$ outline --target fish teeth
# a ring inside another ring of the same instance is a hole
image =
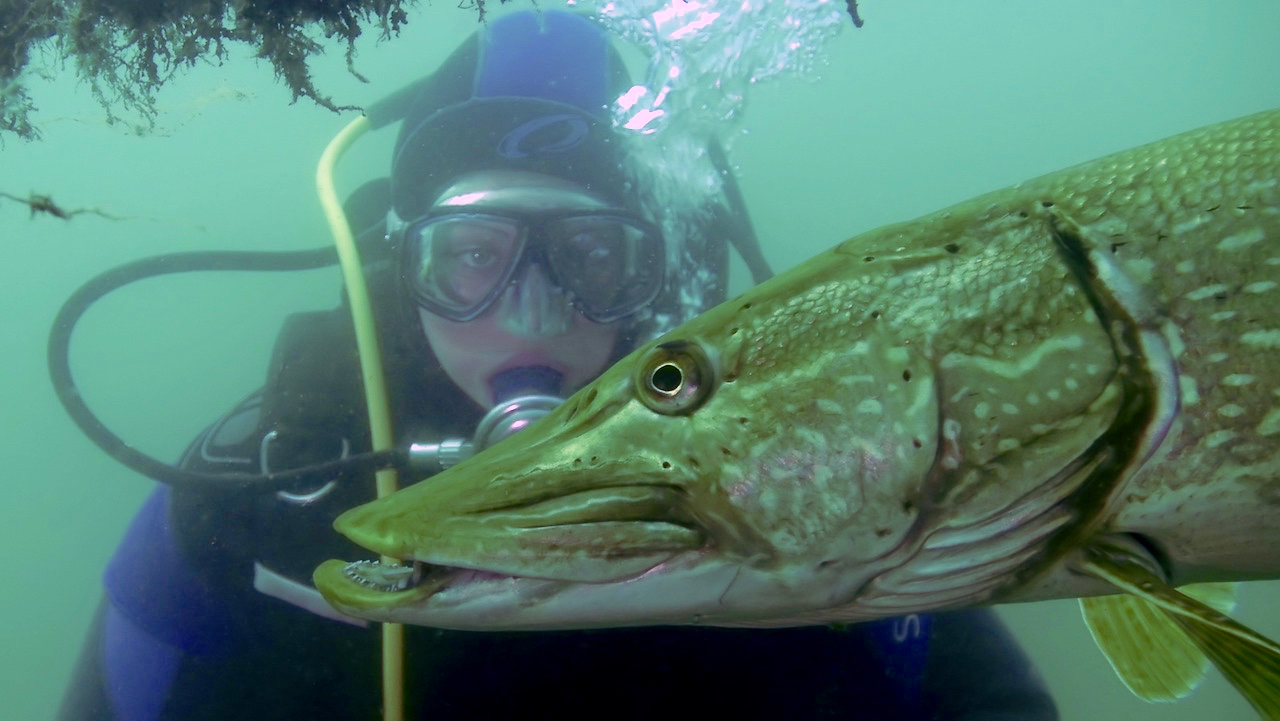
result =
[[[350,563],[344,569],[344,574],[356,583],[381,591],[392,592],[406,590],[415,586],[420,582],[423,573],[422,564],[416,562],[409,566],[397,564],[385,564],[375,560],[363,560]]]

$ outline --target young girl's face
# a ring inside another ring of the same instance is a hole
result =
[[[532,263],[516,273],[493,305],[473,320],[458,322],[419,308],[419,317],[427,339],[447,375],[477,404],[486,409],[499,402],[493,379],[509,371],[524,368],[550,369],[562,378],[558,394],[569,395],[603,372],[618,340],[618,323],[600,324],[588,319],[572,305],[571,298],[548,277],[546,270]],[[464,211],[472,206],[508,212],[562,210],[589,210],[609,207],[577,185],[557,178],[532,173],[491,171],[467,175],[444,192],[432,209]],[[548,393],[545,388],[517,389]],[[487,260],[478,254],[473,265]]]

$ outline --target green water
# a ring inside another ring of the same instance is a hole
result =
[[[783,269],[858,231],[916,216],[978,193],[1183,130],[1280,105],[1280,3],[1264,0],[1229,2],[943,2],[863,0],[864,30],[847,29],[834,42],[819,80],[776,83],[753,89],[742,126],[731,133],[731,154],[769,259]],[[1,284],[5,357],[0,404],[3,455],[11,464],[0,489],[5,593],[0,598],[0,687],[6,719],[40,719],[52,716],[98,596],[100,571],[149,484],[112,463],[78,434],[55,401],[44,372],[44,336],[59,305],[78,285],[107,267],[164,251],[221,248],[294,249],[328,242],[311,183],[314,165],[326,141],[347,121],[303,102],[294,105],[266,67],[239,54],[223,67],[201,67],[164,90],[158,132],[142,138],[102,123],[102,113],[64,70],[32,87],[46,138],[32,145],[9,139],[0,151],[0,191],[48,193],[63,207],[97,207],[123,219],[82,215],[69,222],[29,215],[25,207],[0,199],[0,248],[8,252]],[[86,317],[73,350],[74,366],[87,398],[117,432],[154,455],[171,459],[207,423],[260,383],[276,327],[289,311],[332,306],[337,294],[336,270],[287,276],[202,276],[146,282],[110,297]],[[1071,601],[1008,608],[1006,614],[1059,700],[1064,719],[1253,719],[1253,714],[1215,674],[1193,699],[1175,706],[1149,706],[1129,696],[1094,649]],[[363,45],[358,66],[373,82],[364,86],[346,74],[337,46],[317,70],[318,84],[341,102],[366,103],[429,70],[475,25],[472,16],[446,2],[419,9],[401,40]],[[1280,583],[1245,586],[1239,618],[1273,637],[1280,637]],[[341,187],[351,188],[384,165],[390,138],[374,137],[343,165]]]

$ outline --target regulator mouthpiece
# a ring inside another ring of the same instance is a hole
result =
[[[540,366],[512,369],[494,378],[491,384],[497,398],[502,399],[481,420],[472,441],[459,438],[443,440],[437,443],[413,443],[409,449],[409,461],[412,468],[421,472],[434,473],[448,468],[516,433],[549,413],[564,400],[557,395],[563,379],[559,371]]]
[[[560,396],[563,383],[563,374],[556,370],[546,366],[530,366],[513,368],[496,375],[488,382],[495,399],[500,402],[509,399],[525,396]]]

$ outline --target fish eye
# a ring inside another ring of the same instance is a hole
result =
[[[697,409],[710,395],[713,388],[714,374],[709,360],[704,351],[696,344],[684,341],[673,341],[655,347],[642,359],[636,381],[636,389],[641,401],[652,410],[667,415],[687,414]]]

